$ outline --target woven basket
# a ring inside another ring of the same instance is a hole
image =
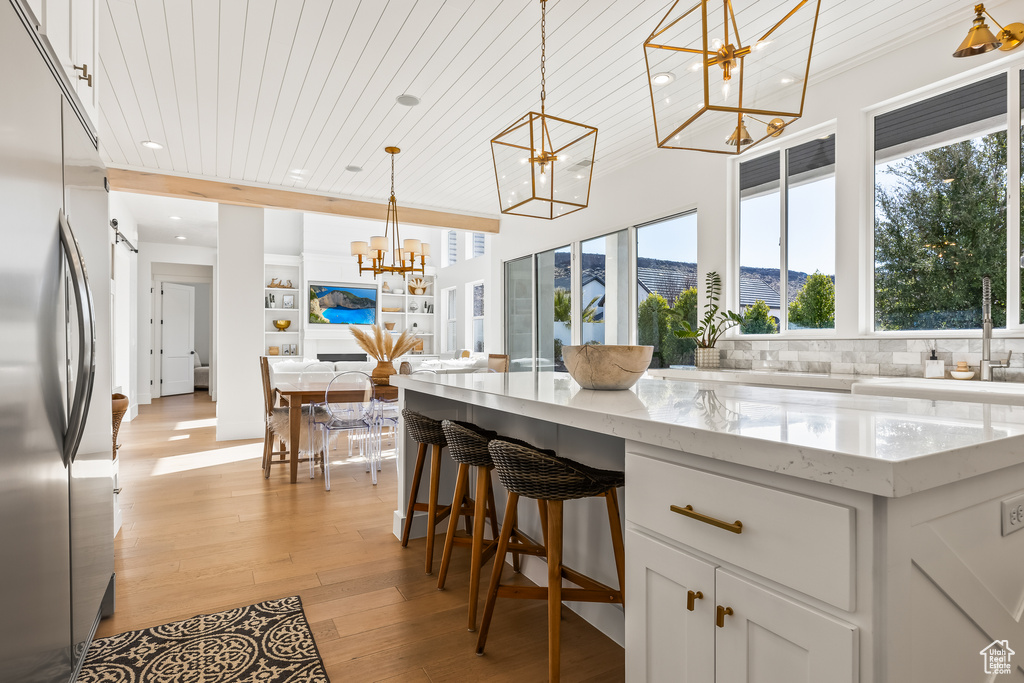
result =
[[[489,441],[496,437],[496,433],[487,431],[473,424],[455,421],[444,420],[442,426],[452,459],[459,463],[481,467],[492,467],[493,463],[488,448]]]
[[[120,447],[117,443],[119,428],[123,418],[129,407],[129,399],[125,395],[115,392],[112,396],[112,426],[113,430],[112,443],[112,457],[116,460],[117,451]]]
[[[507,489],[522,496],[543,500],[568,500],[596,496],[612,488],[623,486],[625,473],[593,468],[555,455],[549,451],[545,452],[526,444],[499,437],[489,443],[489,451],[500,480]]]
[[[410,410],[403,409],[402,414],[406,429],[413,440],[419,443],[444,447],[448,445],[443,431],[441,422]]]

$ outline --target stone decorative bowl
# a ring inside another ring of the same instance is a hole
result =
[[[653,353],[653,346],[625,345],[584,345],[580,346],[563,346],[562,350],[564,363],[568,372],[576,382],[586,389],[603,390],[625,390],[631,388],[649,367]]]
[[[282,319],[272,321],[274,325],[278,330],[282,331],[286,330],[291,324],[291,320]]]

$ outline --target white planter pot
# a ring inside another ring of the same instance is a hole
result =
[[[716,369],[720,367],[720,351],[716,348],[696,348],[696,366],[699,368]]]

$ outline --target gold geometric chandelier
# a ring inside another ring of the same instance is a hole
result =
[[[385,273],[400,274],[405,278],[406,274],[415,273],[425,274],[425,260],[430,254],[430,244],[414,239],[407,239],[402,242],[400,238],[394,182],[394,158],[401,150],[396,147],[389,146],[384,150],[391,155],[391,192],[388,205],[384,235],[371,237],[369,244],[364,241],[354,241],[350,243],[351,254],[357,257],[360,276],[365,271],[372,272],[374,277]],[[363,257],[367,255],[371,255],[371,266],[363,267]],[[390,265],[385,264],[390,245],[391,261]],[[419,267],[415,266],[417,256],[420,261]]]
[[[766,138],[780,135],[786,127],[802,115],[820,0],[795,0],[790,9],[767,14],[756,0],[690,0],[678,10],[681,0],[676,0],[644,44],[658,147],[738,155]]]
[[[542,9],[541,30],[541,84],[540,113],[529,112],[496,136],[491,142],[501,213],[548,219],[555,219],[588,207],[598,128],[546,114],[546,0],[540,0]]]

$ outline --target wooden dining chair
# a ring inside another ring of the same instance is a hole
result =
[[[272,464],[283,464],[288,462],[288,453],[283,436],[276,434],[272,425],[272,416],[278,400],[278,391],[273,388],[270,377],[270,365],[267,357],[261,355],[260,363],[265,409],[265,436],[262,466],[265,478],[269,478]],[[278,450],[274,450],[275,439],[279,445]],[[280,460],[274,461],[274,455],[280,456]]]
[[[509,355],[505,354],[488,354],[488,368],[499,373],[505,373],[509,372]]]

